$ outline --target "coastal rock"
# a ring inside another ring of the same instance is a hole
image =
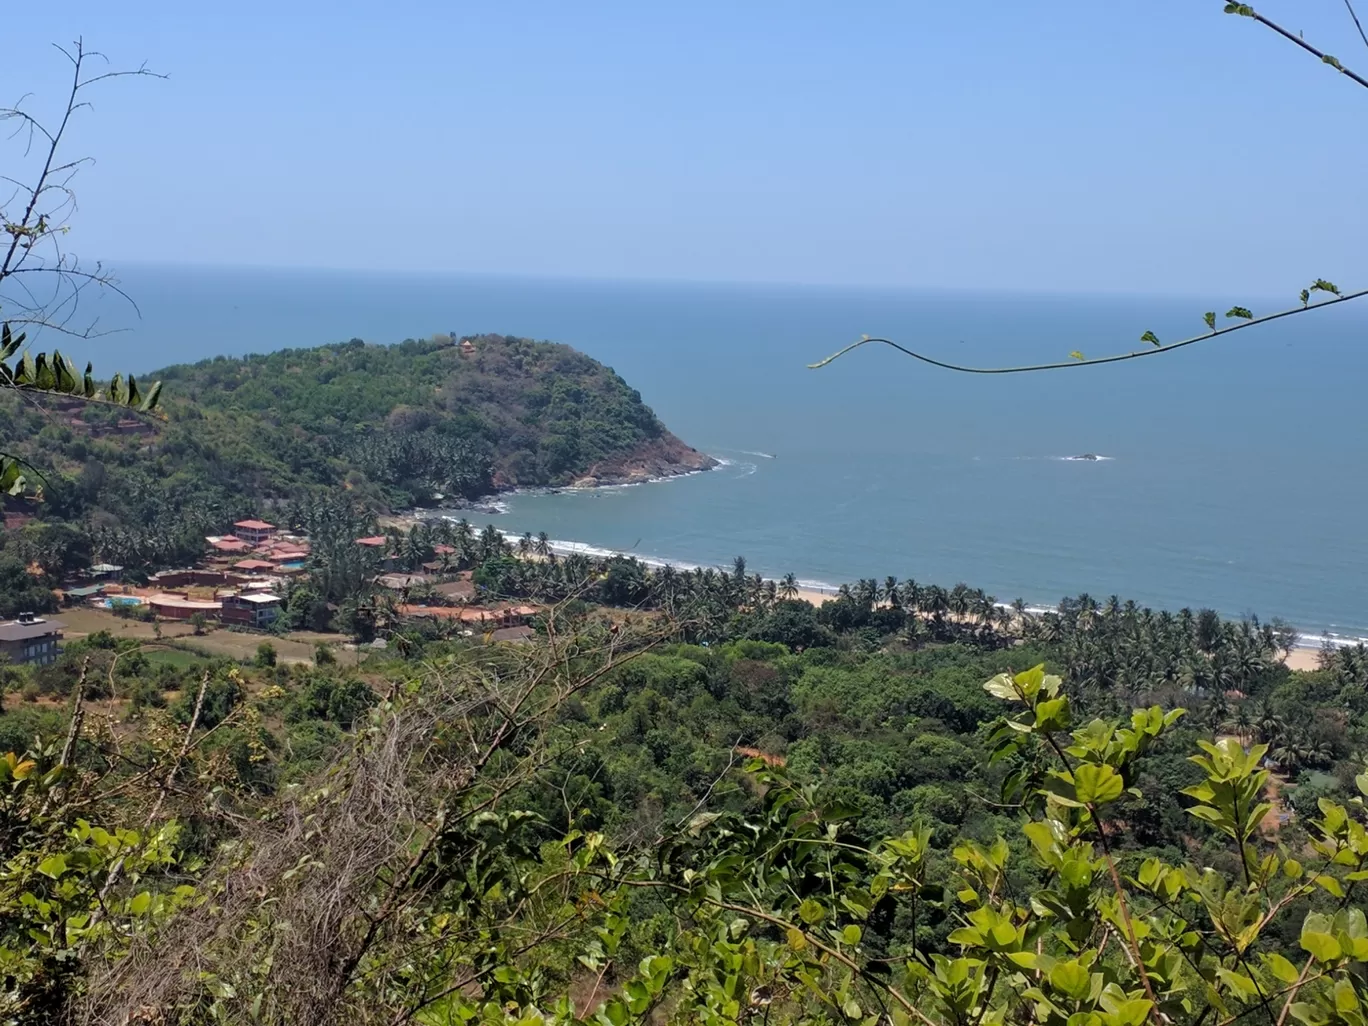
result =
[[[677,476],[715,468],[719,463],[714,458],[689,446],[669,432],[664,432],[661,436],[636,448],[623,456],[598,462],[590,467],[584,477],[574,482],[574,487],[589,487],[609,485],[639,483],[653,479]]]

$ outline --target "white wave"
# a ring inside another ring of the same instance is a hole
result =
[[[697,563],[670,557],[647,554],[632,550],[597,546],[583,542],[559,539],[548,539],[548,546],[556,555],[565,556],[578,554],[594,559],[606,559],[616,557],[631,558],[654,568],[669,566],[678,571],[694,571],[710,569],[724,573],[731,573],[732,567],[722,564]],[[1333,631],[1318,633],[1302,630],[1296,649],[1316,651],[1326,644],[1333,648],[1353,647],[1360,644],[1368,644],[1368,636],[1356,633],[1344,634]],[[800,590],[833,595],[838,593],[840,586],[824,580],[797,578],[796,583]],[[1058,606],[1029,604],[1025,608],[1027,614],[1037,616],[1058,611]],[[495,527],[497,531],[510,543],[516,545],[522,536],[521,533]],[[996,602],[997,608],[1013,608],[1010,602]],[[1349,628],[1356,631],[1361,628]]]
[[[747,450],[727,448],[723,448],[722,451],[735,453],[737,454],[754,456],[769,459],[778,459],[777,455],[772,453],[754,450]],[[714,458],[721,460],[724,458],[715,455]]]
[[[1052,457],[1057,460],[1072,462],[1089,462],[1114,461],[1115,457],[1097,454],[1086,454],[1084,455],[1077,455]]]
[[[1299,649],[1318,650],[1327,644],[1333,648],[1346,648],[1368,643],[1368,636],[1346,635],[1330,631],[1320,635],[1305,635],[1301,637],[1296,647]]]

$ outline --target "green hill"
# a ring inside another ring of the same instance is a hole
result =
[[[637,393],[611,369],[565,345],[487,334],[457,341],[444,336],[386,346],[352,342],[173,366],[146,378],[163,381],[164,423],[138,422],[123,412],[61,401],[43,408],[7,402],[0,409],[6,437],[23,439],[19,452],[49,474],[40,515],[88,524],[91,529],[156,535],[198,535],[278,502],[342,488],[376,510],[395,509],[458,497],[470,499],[512,487],[615,483],[704,469],[714,462],[671,435]],[[149,536],[146,546],[161,549],[162,539]]]

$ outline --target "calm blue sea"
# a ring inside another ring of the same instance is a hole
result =
[[[828,584],[874,575],[981,586],[1000,598],[1050,604],[1066,594],[1122,595],[1156,607],[1202,606],[1288,618],[1309,633],[1368,637],[1368,302],[1297,318],[1152,360],[1043,375],[976,377],[941,372],[870,346],[817,373],[804,367],[864,333],[892,335],[945,358],[989,364],[1124,352],[1146,328],[1169,340],[1202,328],[1201,311],[1241,303],[1263,313],[1276,306],[1244,295],[1191,299],[996,295],[779,286],[636,283],[455,276],[125,267],[121,280],[141,306],[141,320],[110,304],[101,309],[103,326],[130,328],[79,351],[106,371],[360,338],[379,343],[443,331],[511,333],[567,342],[617,369],[683,439],[727,461],[722,470],[679,480],[589,493],[511,496],[497,526],[686,564],[723,564],[742,554],[756,571]],[[1110,457],[1091,464],[1061,459],[1085,451]]]

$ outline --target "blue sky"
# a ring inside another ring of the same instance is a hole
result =
[[[71,0],[9,11],[5,92],[32,92],[38,105],[55,101],[64,69],[45,44],[81,36],[124,66],[145,60],[170,80],[113,82],[75,127],[72,149],[99,158],[79,179],[81,207],[70,242],[83,257],[109,260],[1069,291],[1287,294],[1317,274],[1362,286],[1368,218],[1368,93],[1250,21],[1223,15],[1221,0],[1057,0],[1044,3],[856,2],[524,3],[244,1],[228,4]],[[1368,64],[1340,0],[1267,0],[1259,9],[1357,66]]]

